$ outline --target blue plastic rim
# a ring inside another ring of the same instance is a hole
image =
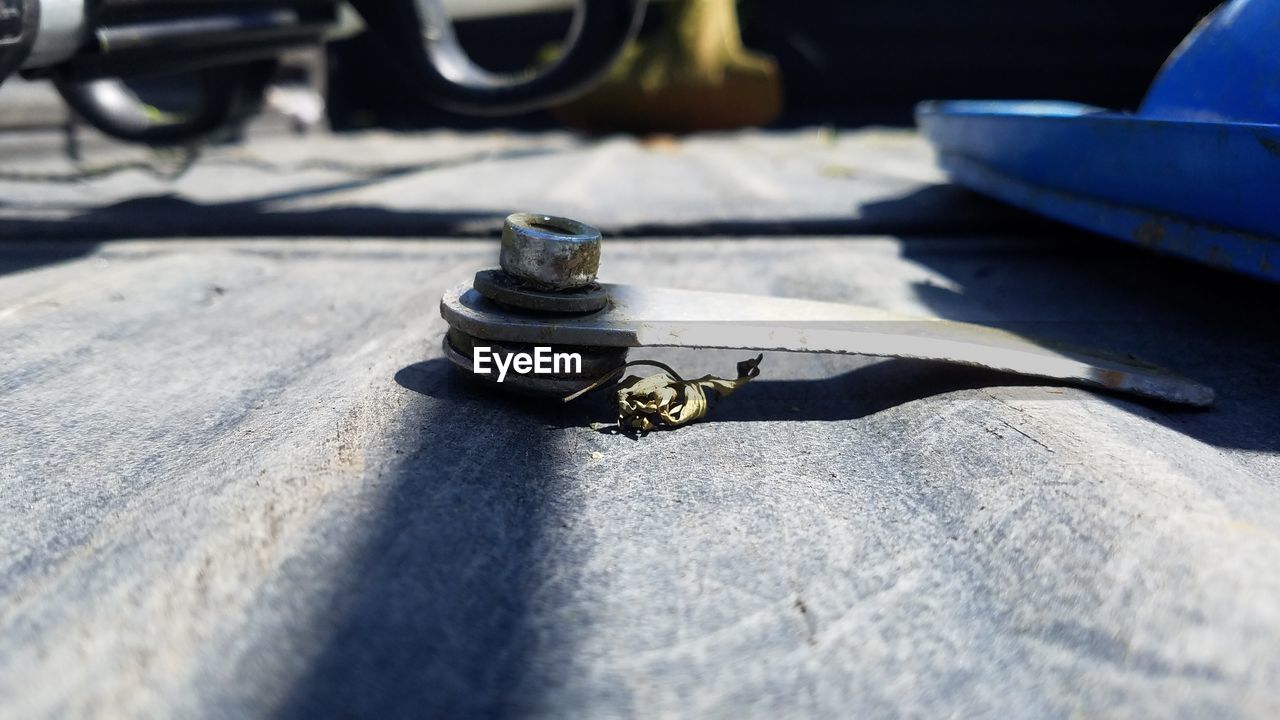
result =
[[[939,152],[939,161],[955,182],[1034,212],[1133,243],[1280,282],[1280,92],[1280,54],[1268,39],[1280,38],[1280,3],[1275,0],[1236,0],[1222,7],[1198,27],[1169,59],[1137,114],[1117,113],[1074,103],[1046,101],[959,101],[922,103],[917,109],[917,124]]]

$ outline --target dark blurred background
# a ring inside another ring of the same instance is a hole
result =
[[[917,0],[812,0],[798,4],[767,0],[745,0],[738,5],[743,38],[748,47],[774,56],[781,70],[786,98],[785,112],[776,125],[789,126],[821,123],[845,126],[911,123],[911,108],[918,100],[957,98],[1064,99],[1120,109],[1134,109],[1164,59],[1199,20],[1218,4],[1213,0],[1077,0],[1056,2]],[[549,127],[558,124],[543,112],[498,120],[462,117],[409,102],[376,43],[363,35],[330,45],[329,113],[332,126],[339,130],[382,126],[400,129],[443,126],[476,127],[497,124],[522,127]],[[568,12],[460,21],[457,32],[476,61],[493,70],[515,70],[529,66],[541,51],[562,39],[571,20]],[[651,33],[668,6],[658,1],[650,6],[644,32]]]

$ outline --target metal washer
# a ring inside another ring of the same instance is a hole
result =
[[[473,288],[486,298],[510,307],[539,312],[568,313],[587,313],[599,311],[608,305],[608,295],[604,288],[595,283],[583,288],[553,292],[541,291],[528,286],[498,268],[477,271],[473,281]]]

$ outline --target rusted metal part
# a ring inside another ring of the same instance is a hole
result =
[[[1068,348],[981,325],[898,315],[871,308],[816,301],[624,285],[602,284],[610,299],[608,307],[596,313],[574,316],[514,312],[488,300],[465,282],[448,290],[441,300],[441,314],[451,327],[488,341],[571,346],[622,347],[669,346],[850,354],[927,360],[985,368],[1018,375],[1057,380],[1181,404],[1205,407],[1213,403],[1213,389],[1158,367],[1132,359],[1113,357],[1096,351]]]
[[[601,233],[594,227],[568,218],[524,213],[516,213],[506,218],[501,238],[500,265],[506,273],[540,290],[561,291],[587,287],[595,283],[600,261]]]

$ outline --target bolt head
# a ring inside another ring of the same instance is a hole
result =
[[[539,289],[554,291],[575,289],[589,286],[595,282],[600,262],[601,232],[594,227],[568,218],[518,212],[506,218],[501,238],[500,265],[505,272]]]

